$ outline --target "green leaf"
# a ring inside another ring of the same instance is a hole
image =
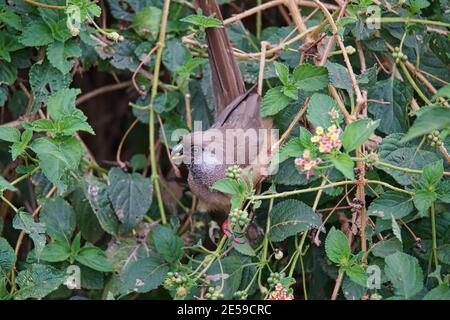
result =
[[[183,242],[181,238],[175,235],[173,231],[168,227],[158,225],[151,233],[151,238],[153,242],[154,246],[156,250],[166,261],[170,263],[174,263],[178,261],[182,258],[184,253],[183,248]]]
[[[62,120],[64,116],[75,115],[79,114],[80,112],[75,106],[76,97],[81,91],[78,89],[62,89],[49,97],[47,106],[50,117],[55,121]]]
[[[400,142],[402,143],[406,142],[430,132],[447,128],[450,128],[450,109],[442,106],[432,106],[434,107],[427,108],[419,115],[407,133]]]
[[[40,215],[40,221],[46,225],[46,230],[50,237],[56,241],[69,243],[76,226],[76,219],[75,214],[72,208],[65,200],[60,197],[55,198],[46,200],[42,207],[42,211]]]
[[[64,42],[58,41],[50,43],[47,49],[47,57],[51,64],[61,72],[64,74],[68,73],[72,68],[74,64],[74,60],[69,59],[75,57],[80,57],[82,53],[79,44],[72,40]]]
[[[383,240],[378,242],[372,247],[371,252],[375,257],[379,257],[383,258],[396,252],[402,252],[403,250],[402,243],[396,238],[389,238],[391,239]]]
[[[15,13],[14,12],[6,11],[2,11],[4,12],[0,12],[0,22],[2,22],[11,27],[19,31],[23,30],[22,29],[21,17]]]
[[[443,263],[444,264],[450,265],[450,244],[447,243],[442,245],[437,248],[437,254],[439,261]]]
[[[15,84],[14,83],[18,75],[18,71],[16,67],[12,64],[5,62],[7,61],[0,60],[0,85],[4,84],[9,85]]]
[[[315,91],[320,90],[324,88],[328,85],[329,81],[328,76],[328,71],[326,67],[321,66],[317,66],[310,64],[301,64],[296,67],[293,72],[293,78],[295,82],[296,87],[303,90],[308,91]]]
[[[51,31],[45,23],[33,21],[28,24],[23,31],[23,32],[19,39],[19,42],[24,45],[30,47],[37,47],[47,45],[54,41],[53,36]]]
[[[100,272],[109,272],[113,271],[113,267],[111,262],[107,258],[104,252],[99,248],[92,246],[86,246],[82,247],[75,257],[76,261],[90,268]]]
[[[274,115],[282,110],[287,107],[291,99],[283,93],[283,87],[279,87],[271,88],[266,93],[263,98],[261,108],[262,116],[264,117]]]
[[[16,262],[16,257],[14,249],[11,246],[6,239],[0,237],[0,277],[2,271],[6,273],[7,273],[11,272]]]
[[[408,128],[408,106],[413,96],[413,91],[411,87],[403,82],[396,80],[393,76],[385,80],[379,81],[371,88],[370,87],[369,96],[370,101],[368,105],[368,110],[374,117],[374,119],[380,119],[380,124],[378,129],[385,134],[389,134],[397,132],[405,132]]]
[[[31,215],[31,214],[22,211],[18,211],[14,217],[13,222],[13,228],[19,230],[23,230],[33,241],[35,248],[36,257],[39,259],[41,253],[44,247],[46,242],[45,231],[45,224],[35,222]]]
[[[211,187],[211,189],[216,190],[220,192],[235,195],[237,195],[241,193],[241,191],[239,187],[239,183],[235,180],[228,178],[225,178],[215,181]]]
[[[385,258],[385,262],[386,264],[384,269],[386,276],[395,288],[395,294],[403,297],[407,299],[411,298],[423,288],[423,272],[416,258],[401,252],[397,252],[390,255]]]
[[[434,101],[438,99],[436,98],[442,97],[446,99],[450,99],[450,84],[449,84],[442,86],[434,95],[432,99],[433,99]]]
[[[416,191],[413,197],[414,204],[415,206],[421,214],[425,215],[432,204],[436,199],[436,193],[428,190],[419,190],[417,191]]]
[[[378,216],[385,220],[390,220],[392,215],[396,219],[400,219],[406,216],[412,212],[414,208],[412,200],[410,196],[390,190],[383,193],[376,199],[371,203],[368,209],[368,214]]]
[[[4,190],[17,191],[17,189],[11,183],[7,181],[4,177],[0,176],[0,190]]]
[[[65,184],[61,179],[64,174],[70,170],[74,170],[77,169],[83,153],[83,149],[79,141],[74,137],[65,137],[55,138],[44,137],[34,140],[30,147],[37,155],[40,161],[40,165],[44,175],[62,191],[66,188]]]
[[[402,239],[400,226],[399,226],[397,222],[393,216],[391,216],[391,226],[394,236],[402,243],[403,243]]]
[[[47,244],[44,248],[40,257],[40,259],[45,261],[52,262],[59,262],[64,261],[68,259],[71,253],[70,248],[67,242],[63,241],[65,242],[55,242]]]
[[[290,199],[278,203],[273,207],[270,213],[271,224],[270,229],[270,235],[269,237],[271,241],[278,242],[282,241],[289,237],[310,229],[312,227],[321,225],[321,221],[318,215],[313,210],[313,209],[302,202],[297,200]]]
[[[334,122],[329,114],[332,111],[338,114],[337,122],[340,123],[342,122],[343,118],[342,114],[336,101],[328,95],[320,93],[316,93],[312,95],[309,103],[307,111],[307,118],[309,122],[311,122],[314,127],[318,127],[327,128],[331,126]]]
[[[18,300],[22,300],[32,298],[37,299],[41,299],[57,289],[65,281],[65,271],[59,270],[51,266],[39,264],[31,264],[30,268],[20,272],[19,273],[16,280],[20,290],[17,291],[14,298]]]
[[[367,286],[367,277],[368,279],[366,272],[363,268],[363,267],[357,264],[355,264],[350,267],[346,268],[345,269],[345,274],[354,282],[361,286]]]
[[[108,196],[108,186],[100,180],[96,178],[92,178],[87,181],[83,186],[83,190],[88,201],[103,230],[112,235],[117,235],[119,226],[119,221],[113,209]]]
[[[448,180],[444,181],[442,181],[438,186],[436,190],[437,199],[441,201],[446,203],[450,203],[450,181]]]
[[[149,257],[147,258],[138,260],[138,261],[130,265],[121,273],[120,278],[121,282],[120,291],[121,293],[134,292],[145,293],[157,288],[162,284],[164,279],[169,271],[168,265],[160,259],[156,257]]]
[[[144,37],[155,36],[158,34],[162,15],[162,10],[159,8],[151,6],[143,8],[136,13],[135,14],[131,26],[139,36]]]
[[[275,70],[278,77],[283,84],[284,86],[288,86],[290,84],[289,75],[289,67],[283,64],[278,62],[274,62]]]
[[[222,28],[223,26],[222,22],[212,16],[204,16],[203,14],[199,13],[196,15],[190,15],[180,19],[180,21],[192,24],[198,26],[202,28]]]
[[[29,81],[34,97],[33,106],[33,110],[35,111],[45,104],[46,105],[49,96],[53,93],[58,92],[63,89],[68,87],[72,80],[71,74],[63,74],[57,69],[51,66],[47,60],[42,63],[36,63],[30,68],[29,73]]]
[[[444,161],[440,160],[435,162],[427,164],[423,169],[423,171],[422,175],[425,180],[428,184],[428,186],[435,188],[436,187],[443,176],[444,169],[443,162]]]
[[[137,173],[128,174],[117,168],[112,168],[109,172],[108,177],[109,179],[108,194],[116,214],[119,219],[127,230],[132,228],[142,221],[143,217],[150,208],[152,200],[152,185],[150,180]]]
[[[240,253],[247,256],[256,256],[256,254],[254,250],[247,239],[246,238],[242,239],[240,238],[238,243],[233,243],[233,248]]]
[[[383,139],[383,140],[379,147],[380,151],[379,153],[381,161],[392,165],[414,169],[422,170],[427,164],[438,161],[439,159],[436,154],[436,153],[419,149],[417,145],[410,143],[403,144],[400,141],[404,135],[402,134],[391,134]],[[417,180],[417,175],[407,173],[379,166],[379,168],[389,174],[400,184],[405,186],[411,184]]]
[[[353,151],[359,147],[367,141],[371,135],[373,135],[375,130],[378,126],[381,120],[374,121],[370,119],[361,119],[356,121],[349,124],[345,129],[342,135],[342,140],[343,146],[347,152]]]
[[[213,287],[223,285],[222,293],[224,294],[224,299],[228,300],[233,298],[233,294],[238,290],[242,280],[243,266],[242,262],[243,258],[239,256],[228,256],[218,261],[214,262],[208,270],[207,274],[207,278],[210,282]]]
[[[329,260],[339,265],[345,266],[349,261],[351,255],[351,251],[349,243],[347,238],[343,232],[337,229],[333,226],[328,233],[325,243],[325,251]]]
[[[68,135],[66,136],[74,135],[76,132],[81,131],[87,132],[93,135],[95,134],[92,128],[86,121],[86,117],[82,116],[74,115],[70,115],[68,116],[64,116],[61,120],[57,122],[56,127],[57,125],[57,132],[63,135]]]
[[[337,153],[339,154],[331,155],[328,157],[331,161],[335,167],[337,169],[347,178],[351,180],[355,179],[354,178],[354,174],[353,170],[354,166],[354,162],[353,161],[349,155],[344,153]]]
[[[80,231],[83,238],[92,243],[96,243],[104,234],[103,230],[83,190],[82,186],[80,186],[74,190],[74,192],[70,196],[70,203],[71,203],[75,213],[77,229]]]
[[[450,285],[446,283],[443,283],[429,291],[424,297],[423,300],[450,300]]]

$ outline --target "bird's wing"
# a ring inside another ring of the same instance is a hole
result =
[[[238,66],[233,56],[232,47],[227,35],[225,28],[206,28],[206,38],[208,46],[208,53],[211,70],[212,87],[215,103],[216,117],[235,99],[246,92],[243,80]],[[220,10],[215,0],[199,0],[199,5],[206,17],[214,14],[215,18],[223,21]]]

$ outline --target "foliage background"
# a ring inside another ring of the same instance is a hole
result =
[[[0,0],[0,155],[1,159],[0,248],[0,298],[5,299],[119,299],[248,298],[259,299],[280,297],[276,283],[299,299],[450,299],[449,273],[450,257],[450,157],[446,148],[450,126],[449,20],[447,0],[370,1],[220,1],[226,25],[247,86],[259,83],[263,91],[262,114],[273,116],[285,139],[280,152],[280,172],[255,189],[238,178],[222,180],[213,187],[233,195],[233,206],[245,208],[250,216],[223,234],[221,227],[224,217],[199,212],[185,182],[186,170],[176,171],[167,155],[174,142],[166,141],[175,128],[188,128],[194,119],[210,125],[214,119],[203,29],[208,26],[221,27],[216,18],[197,15],[192,3],[184,0],[67,0],[16,1]],[[308,148],[316,157],[319,152],[310,139],[318,127],[327,128],[334,123],[342,128],[342,148],[325,156],[325,161],[310,178],[293,162]],[[382,284],[377,290],[365,287],[370,266],[379,266]],[[74,288],[67,280],[70,265],[81,268],[81,288]],[[373,8],[380,16],[375,29],[366,21]],[[267,56],[262,60],[259,51],[267,49]],[[79,27],[74,12],[81,12]]]

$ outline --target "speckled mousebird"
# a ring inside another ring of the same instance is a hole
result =
[[[224,27],[222,28],[206,28],[206,39],[208,47],[208,57],[211,70],[211,78],[215,107],[215,122],[207,131],[195,131],[183,137],[182,141],[172,151],[172,155],[182,157],[189,170],[188,183],[191,190],[200,200],[199,209],[203,211],[212,211],[227,212],[230,208],[230,196],[210,189],[211,185],[216,181],[225,177],[227,168],[236,164],[242,168],[243,175],[247,176],[251,167],[255,186],[266,173],[270,148],[273,138],[271,129],[273,124],[270,118],[262,118],[260,114],[260,96],[254,88],[246,90],[241,73],[233,55],[232,47]],[[212,16],[223,21],[219,7],[214,0],[199,0],[198,4],[205,16]]]

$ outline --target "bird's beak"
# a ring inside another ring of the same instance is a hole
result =
[[[183,160],[183,143],[179,143],[172,149],[171,154],[171,158],[172,160],[177,166],[181,164]]]

